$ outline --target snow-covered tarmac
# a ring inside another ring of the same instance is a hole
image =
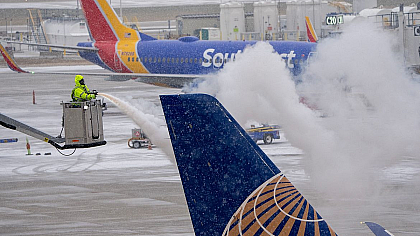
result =
[[[129,149],[126,142],[131,136],[131,129],[138,126],[117,108],[108,102],[109,107],[104,116],[104,132],[107,145],[90,149],[78,150],[70,157],[62,156],[50,145],[29,137],[32,153],[41,153],[41,155],[26,156],[26,136],[15,131],[0,127],[0,138],[18,138],[20,142],[14,143],[0,144],[0,234],[8,236],[15,235],[194,235],[176,166],[171,162],[169,157],[158,147],[152,149]],[[387,191],[379,194],[376,200],[336,198],[314,189],[301,161],[304,157],[302,151],[291,146],[286,140],[282,139],[271,145],[259,145],[295,185],[339,235],[372,235],[359,221],[374,221],[381,224],[396,235],[420,235],[420,199],[420,185],[418,176],[420,171],[420,162],[417,157],[405,157],[400,163],[378,172],[383,178],[383,183],[389,187]],[[61,129],[61,107],[59,103],[70,99],[70,94],[74,84],[74,76],[44,76],[12,73],[7,69],[1,67],[0,112],[55,136],[59,134]],[[161,88],[132,81],[118,82],[106,81],[102,78],[86,76],[85,81],[89,87],[133,103],[147,103],[159,105],[158,95],[180,93],[175,89]],[[95,70],[94,66],[66,68],[78,71],[82,68],[87,71]],[[32,91],[36,92],[36,105],[32,105]]]

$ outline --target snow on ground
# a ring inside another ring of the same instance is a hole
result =
[[[127,145],[127,141],[131,136],[131,128],[138,128],[135,123],[112,104],[108,102],[109,107],[104,116],[104,132],[108,145],[89,149],[78,150],[70,157],[60,155],[52,146],[29,137],[32,153],[41,155],[26,156],[26,135],[0,127],[0,138],[19,138],[19,143],[0,144],[0,176],[2,180],[0,186],[0,218],[9,220],[2,221],[0,227],[3,235],[39,234],[44,235],[130,235],[193,235],[177,170],[170,158],[158,147],[151,149],[130,149]],[[386,186],[382,191],[373,193],[371,198],[360,197],[338,198],[336,194],[319,191],[311,182],[311,176],[306,172],[304,163],[305,153],[289,144],[282,132],[282,139],[276,140],[272,145],[259,145],[335,230],[340,235],[369,235],[367,228],[359,224],[360,221],[375,221],[383,225],[396,235],[418,235],[420,231],[418,226],[420,206],[418,199],[420,193],[419,178],[420,164],[417,157],[403,157],[401,161],[379,170],[372,169],[373,173],[381,177],[379,184]],[[0,79],[4,85],[0,90],[0,112],[55,136],[60,133],[62,112],[59,103],[70,99],[70,94],[74,84],[74,76],[60,75],[44,76],[12,73],[8,71],[1,71]],[[160,88],[132,81],[119,82],[111,81],[104,81],[104,78],[85,76],[86,83],[89,87],[122,99],[146,113],[151,114],[163,120],[158,95],[181,93],[176,89]],[[88,67],[72,67],[82,73],[97,68]],[[36,93],[36,105],[32,104],[32,91]],[[61,68],[35,68],[42,70],[57,70]]]

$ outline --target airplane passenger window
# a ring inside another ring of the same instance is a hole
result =
[[[128,62],[130,62],[130,57],[128,57]]]
[[[163,58],[162,61],[164,64],[166,62],[166,58]]]
[[[198,62],[197,58],[194,58],[194,63],[197,64],[197,60]]]
[[[172,57],[171,62],[174,63],[175,59],[173,58]]]
[[[298,59],[295,59],[294,62],[294,64],[298,64]]]
[[[168,56],[167,60],[168,64],[170,62],[170,58]]]
[[[180,63],[179,62],[179,58],[176,58],[176,64]]]
[[[152,58],[150,56],[149,61],[150,64],[152,62]]]
[[[161,63],[161,58],[159,56],[158,61],[158,63]]]
[[[155,56],[154,58],[154,63],[158,62],[157,61],[157,58]]]
[[[137,56],[136,58],[136,62],[139,62],[139,58]]]
[[[133,63],[135,60],[133,56],[132,59]]]
[[[188,63],[188,58],[185,58],[185,63]]]
[[[193,59],[191,57],[189,60],[190,64],[194,63],[193,62]]]
[[[141,57],[140,56],[140,61],[143,62],[143,58]]]
[[[204,63],[208,63],[208,59],[204,59]],[[201,59],[200,60],[201,62]]]
[[[184,62],[184,58],[181,58],[181,62],[180,60],[181,64]]]
[[[203,61],[201,57],[199,60],[199,64],[202,64]]]

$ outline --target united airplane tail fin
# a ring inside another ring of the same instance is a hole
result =
[[[308,16],[305,17],[306,27],[308,39],[309,42],[314,42],[315,44],[318,40],[318,38],[314,28],[311,21]]]
[[[208,95],[200,94],[186,94],[182,95],[164,95],[160,97],[185,194],[194,230],[196,235],[280,235],[320,235],[325,236],[336,235],[316,211],[247,134],[223,106],[214,98]]]
[[[109,4],[106,0],[80,0],[85,17],[86,18],[91,36],[96,42],[101,41],[109,41],[132,40],[154,40],[154,38],[150,36],[141,33],[122,24],[120,20],[114,10]]]
[[[2,45],[0,42],[0,52],[5,60],[9,68],[14,71],[20,73],[31,73],[31,72],[21,69],[17,64],[14,59],[7,51]]]

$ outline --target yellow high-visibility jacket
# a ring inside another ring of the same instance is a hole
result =
[[[83,79],[83,76],[77,75],[75,78],[75,84],[76,84],[72,91],[71,97],[73,102],[83,102],[89,100],[94,99],[97,97],[93,94],[88,94],[90,90],[89,89],[86,85],[81,85],[79,81]]]

